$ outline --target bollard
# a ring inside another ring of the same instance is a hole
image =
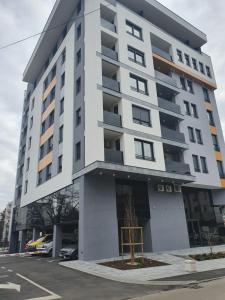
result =
[[[192,260],[186,260],[185,263],[185,271],[190,272],[196,272],[196,261]]]

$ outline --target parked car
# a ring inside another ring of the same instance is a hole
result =
[[[45,243],[47,243],[51,241],[52,241],[53,237],[53,235],[51,234],[47,234],[38,239],[37,240],[28,242],[25,247],[25,251],[30,252],[34,252],[36,251],[38,246],[40,246]]]
[[[64,240],[63,243],[63,247],[60,251],[59,256],[62,260],[77,260],[78,258],[78,248],[77,244],[73,242],[68,240]]]
[[[53,245],[53,241],[49,241],[49,242],[41,244],[38,247],[37,245],[36,251],[37,249],[37,254],[42,254],[50,256],[52,256]]]

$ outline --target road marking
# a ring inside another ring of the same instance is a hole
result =
[[[6,270],[9,272],[13,272],[14,271],[10,269]]]
[[[55,262],[57,260],[48,260],[49,263]]]
[[[6,278],[10,276],[7,275],[0,275],[0,278]]]
[[[5,269],[7,269],[3,266],[0,268]]]
[[[61,296],[58,295],[50,291],[44,287],[38,284],[26,277],[18,273],[16,275],[21,278],[25,280],[33,285],[51,295],[47,296],[35,298],[25,299],[28,300],[50,300],[61,299]]]
[[[0,284],[0,289],[4,289],[15,290],[18,292],[20,292],[20,290],[21,286],[10,282],[9,282],[5,284]]]

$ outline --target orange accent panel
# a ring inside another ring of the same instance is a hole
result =
[[[55,109],[55,100],[53,100],[46,109],[42,115],[42,122],[46,119],[51,112]]]
[[[53,159],[53,152],[51,152],[49,153],[39,161],[38,166],[38,171],[41,171],[42,170],[51,163],[52,163]]]
[[[210,89],[217,89],[217,87],[216,85],[197,75],[190,71],[189,71],[182,67],[177,65],[174,63],[164,58],[157,54],[153,53],[153,58],[160,61],[161,62],[165,63],[170,66],[179,74],[184,75],[184,74],[191,78],[192,79],[206,86]]]
[[[217,135],[217,128],[213,126],[210,126],[210,130],[211,134]]]
[[[223,161],[222,153],[218,151],[216,151],[215,154],[216,160],[219,161]]]
[[[45,91],[44,90],[43,96],[43,100],[47,97],[56,84],[56,77],[54,77],[54,78],[50,83]]]
[[[54,123],[52,126],[48,128],[45,132],[40,138],[40,146],[44,144],[53,134],[54,130]]]
[[[213,111],[213,108],[211,103],[205,102],[205,109],[209,111]]]
[[[221,187],[225,188],[225,179],[221,179]]]

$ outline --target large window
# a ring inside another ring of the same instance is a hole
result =
[[[135,140],[135,155],[137,159],[142,159],[151,161],[155,161],[154,152],[153,143],[140,140],[136,139]]]
[[[141,65],[145,66],[145,57],[144,53],[132,47],[128,46],[128,56],[129,60],[130,60]]]
[[[135,91],[143,94],[148,95],[147,80],[144,79],[133,74],[130,74],[130,83],[131,89]]]
[[[151,125],[150,115],[150,111],[147,109],[146,109],[133,105],[132,108],[133,118],[133,122],[138,124],[150,127]]]
[[[142,40],[143,39],[142,34],[142,29],[138,26],[129,21],[126,21],[126,29],[127,33],[128,33],[137,38]]]
[[[223,163],[222,161],[217,161],[218,169],[220,177],[220,178],[224,179],[225,177],[225,175]]]

